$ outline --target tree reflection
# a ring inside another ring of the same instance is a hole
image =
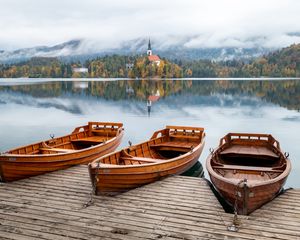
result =
[[[150,96],[158,92],[162,100],[169,96],[180,95],[207,96],[215,94],[227,94],[235,96],[247,96],[256,97],[269,102],[291,109],[300,111],[300,80],[265,81],[247,80],[248,81],[238,80],[231,81],[229,80],[214,80],[210,81],[206,80],[150,80],[144,79],[142,80],[130,80],[108,81],[72,82],[55,82],[27,85],[5,86],[0,86],[0,91],[7,91],[18,92],[40,98],[46,98],[75,95],[77,97],[92,97],[115,101],[120,100],[124,100],[147,101]]]

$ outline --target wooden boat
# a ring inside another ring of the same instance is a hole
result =
[[[115,150],[120,143],[123,133],[123,123],[99,122],[89,122],[88,125],[77,127],[71,134],[62,137],[54,138],[44,141],[14,149],[0,155],[0,171],[1,181],[6,182],[12,181],[61,169],[67,168],[74,165],[81,164],[86,164],[106,154]]]
[[[151,138],[147,141],[136,145],[130,146],[120,151],[115,152],[102,157],[89,164],[89,171],[91,180],[96,194],[104,194],[113,195],[122,192],[147,184],[174,174],[181,174],[190,168],[195,165],[203,149],[205,141],[204,128],[191,127],[167,126],[165,129],[155,132]]]
[[[288,158],[287,154],[283,154],[280,148],[279,142],[270,135],[264,134],[252,134],[230,133],[223,137],[220,141],[219,147],[207,157],[206,167],[212,182],[216,189],[227,202],[240,214],[247,215],[271,200],[280,192],[291,170],[291,164]]]

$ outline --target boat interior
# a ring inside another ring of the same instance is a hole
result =
[[[201,143],[204,137],[204,129],[202,128],[183,127],[173,126],[167,126],[165,129],[155,132],[149,141],[142,143],[137,145],[131,146],[108,156],[100,159],[102,167],[104,163],[107,164],[111,167],[121,165],[136,165],[163,162],[170,159],[177,157],[186,153],[190,151]]]
[[[30,145],[14,149],[8,152],[6,152],[9,154],[32,155],[47,154],[70,153],[104,143],[114,138],[119,134],[122,129],[123,125],[122,123],[96,122],[89,122],[88,125],[82,126],[75,128],[71,134],[62,137],[54,138],[54,136],[50,139],[45,141]]]
[[[286,162],[284,157],[280,150],[279,144],[271,135],[257,134],[229,134],[220,140],[220,146],[217,151],[213,153],[211,164],[215,172],[224,177],[240,180],[241,179],[246,179],[253,182],[257,181],[268,180],[276,177],[284,171],[286,167]]]

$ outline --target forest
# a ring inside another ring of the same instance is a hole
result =
[[[207,60],[188,60],[176,59],[172,61],[161,57],[161,62],[159,66],[150,62],[146,56],[124,56],[116,55],[100,57],[84,62],[64,62],[57,58],[36,57],[24,62],[15,64],[0,64],[0,78],[18,78],[22,77],[27,78],[79,78],[83,77],[92,78],[157,78],[208,77],[280,77],[300,77],[300,44],[293,44],[293,45],[257,58],[247,62],[240,60],[217,61]],[[79,73],[72,70],[77,67],[84,67],[88,68],[88,73]]]

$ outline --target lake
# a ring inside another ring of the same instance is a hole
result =
[[[205,166],[205,160],[209,153],[209,148],[216,148],[220,138],[229,132],[270,133],[281,143],[282,150],[289,153],[292,164],[292,170],[285,187],[300,187],[300,118],[300,80],[191,80],[187,79],[175,80],[120,80],[110,79],[104,80],[82,81],[78,79],[62,80],[41,79],[37,80],[18,79],[12,80],[0,79],[0,152],[22,145],[28,144],[49,138],[49,133],[58,136],[70,133],[76,126],[85,124],[89,121],[107,121],[124,122],[125,135],[120,148],[128,145],[129,140],[134,144],[149,139],[153,132],[168,125],[200,126],[206,129],[206,145],[199,160]],[[150,112],[147,107],[147,98],[152,100]]]

